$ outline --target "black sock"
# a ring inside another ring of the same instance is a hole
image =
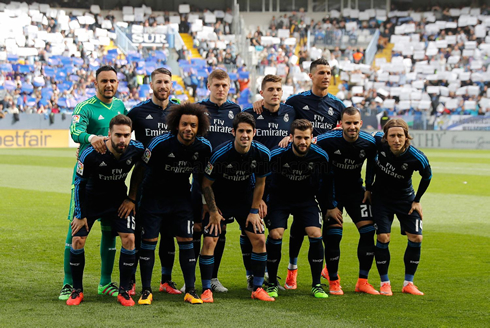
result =
[[[175,258],[175,246],[174,237],[170,235],[165,234],[164,236],[162,233],[161,237],[159,249],[159,255],[161,263],[161,269],[162,273],[161,282],[163,283],[172,279],[172,274],[173,266]]]
[[[342,228],[334,227],[336,228],[324,229],[323,234],[323,238],[325,245],[325,254],[326,264],[329,275],[330,280],[333,281],[338,280],[338,271],[340,256],[340,244],[342,237]]]
[[[300,224],[295,224],[293,220],[293,224],[291,226],[290,232],[289,251],[289,255],[290,259],[297,259],[299,255],[302,245],[304,238],[304,228],[299,225]]]
[[[143,290],[151,290],[151,281],[152,275],[155,259],[155,251],[157,242],[146,241],[142,241],[140,250],[139,254],[140,258],[140,270]]]
[[[186,292],[191,289],[194,289],[195,283],[195,271],[196,261],[193,248],[193,244],[192,240],[187,242],[178,242],[179,248],[179,259],[182,272],[184,277],[184,281],[186,286]]]
[[[138,217],[136,220],[135,233],[134,231],[135,239],[135,260],[131,279],[132,283],[136,283],[136,274],[139,261],[139,253],[141,245],[142,239],[142,224],[138,221]]]
[[[84,248],[76,250],[71,247],[70,250],[70,266],[72,274],[73,280],[73,289],[79,289],[83,291],[83,275],[85,263],[85,257]]]
[[[388,274],[388,270],[390,262],[389,242],[387,243],[382,243],[378,240],[375,247],[375,254],[376,264],[380,277],[381,281],[389,281]]]
[[[321,272],[323,268],[323,263],[324,251],[322,243],[322,237],[314,238],[309,237],[309,241],[310,245],[308,254],[308,258],[310,266],[312,278],[312,286],[315,286],[321,283],[320,279],[321,275]]]
[[[412,281],[418,266],[420,260],[421,252],[421,243],[419,243],[408,241],[408,242],[404,257],[405,267],[405,281]]]
[[[193,235],[193,245],[194,255],[197,263],[197,260],[199,257],[200,252],[201,248],[201,243],[202,231],[195,232],[194,230]]]
[[[212,278],[217,278],[218,276],[218,272],[223,254],[225,246],[226,240],[226,231],[222,231],[222,232],[218,239],[214,252],[214,270],[213,268]]]
[[[281,258],[282,239],[275,239],[268,236],[266,245],[267,249],[267,269],[269,276],[269,283],[276,285],[277,283],[276,279],[279,265]]]
[[[131,290],[131,277],[135,260],[134,261],[135,254],[135,250],[128,250],[122,247],[121,247],[119,263],[120,279],[120,287],[127,291]]]
[[[251,263],[252,245],[248,237],[243,235],[240,235],[240,245],[242,253],[243,261],[246,271],[246,275],[248,276],[253,275],[252,270]]]
[[[262,287],[264,278],[266,264],[267,262],[267,253],[258,253],[252,252],[251,259],[251,263],[253,278],[253,289],[254,291]]]
[[[367,279],[370,269],[371,269],[374,257],[374,250],[375,246],[374,241],[375,230],[374,225],[370,224],[360,228],[359,231],[360,234],[357,252],[359,263],[359,278]]]
[[[201,275],[202,285],[203,291],[208,290],[206,289],[211,289],[211,280],[213,271],[214,263],[214,256],[212,255],[201,255],[199,259],[199,263]]]

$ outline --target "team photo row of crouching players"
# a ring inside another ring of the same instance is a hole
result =
[[[399,291],[414,295],[425,295],[412,283],[421,257],[422,230],[422,208],[420,201],[431,180],[431,168],[425,155],[410,144],[408,123],[400,119],[390,119],[380,132],[369,134],[362,130],[361,114],[357,108],[344,106],[342,102],[327,91],[332,75],[328,62],[322,58],[312,62],[310,68],[311,90],[292,96],[282,103],[282,78],[268,74],[262,81],[260,94],[264,98],[245,110],[227,99],[231,81],[225,71],[216,68],[208,77],[209,98],[197,103],[183,103],[171,98],[172,73],[163,67],[151,73],[151,98],[126,111],[122,102],[114,96],[118,86],[116,69],[104,65],[96,71],[96,95],[75,107],[70,132],[74,141],[80,143],[73,175],[64,262],[64,281],[59,297],[69,305],[79,305],[84,299],[83,276],[85,264],[85,243],[95,221],[99,220],[101,229],[101,272],[98,294],[114,297],[124,306],[135,306],[134,295],[140,305],[150,305],[153,301],[152,274],[154,269],[157,246],[161,264],[159,292],[180,295],[190,304],[213,303],[217,294],[229,291],[217,278],[225,246],[227,225],[236,221],[240,229],[240,245],[245,271],[243,286],[251,292],[251,300],[276,301],[288,289],[297,289],[298,258],[305,234],[309,242],[308,258],[311,274],[311,296],[321,299],[344,294],[338,273],[345,212],[349,215],[359,232],[357,252],[360,270],[354,292],[388,296],[393,295],[388,273],[390,258],[389,246],[391,229],[395,213],[407,242],[404,258],[405,268],[404,282]],[[283,286],[278,279],[284,231],[290,226],[288,273]],[[117,235],[121,238],[119,265],[119,287],[112,280]],[[171,279],[176,252],[185,283],[180,289]],[[381,281],[378,290],[367,281],[374,261]],[[413,172],[418,170],[421,178],[416,193],[412,185]],[[202,290],[196,288],[196,267],[199,263]],[[326,289],[321,284],[321,277],[329,281]],[[125,180],[132,170],[129,189]],[[135,277],[139,265],[140,280]]]

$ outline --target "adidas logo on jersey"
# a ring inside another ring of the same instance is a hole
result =
[[[175,155],[172,153],[171,153],[167,156],[170,158],[175,158]]]
[[[302,108],[305,110],[309,110],[309,109],[308,105],[306,105]]]
[[[100,167],[104,167],[108,165],[104,162],[101,162],[99,166]]]
[[[146,118],[147,119],[153,119],[153,118],[150,113]]]
[[[227,168],[233,168],[233,166],[234,165],[230,164],[225,167]]]
[[[283,165],[283,167],[288,168],[290,168],[289,164],[287,163]]]
[[[259,119],[264,119],[262,115],[260,115],[256,118]]]
[[[101,115],[99,115],[98,120],[102,120],[105,118]]]
[[[340,150],[338,150],[334,152],[334,154],[341,155],[341,154]]]
[[[386,157],[386,153],[383,151],[379,153],[384,156],[385,157]]]

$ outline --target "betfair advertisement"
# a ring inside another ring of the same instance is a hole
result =
[[[68,130],[0,130],[0,148],[60,148],[69,147],[69,142],[70,138]]]

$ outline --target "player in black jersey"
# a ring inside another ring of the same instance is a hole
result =
[[[317,298],[327,298],[328,296],[321,286],[320,280],[324,257],[321,232],[322,216],[316,200],[317,185],[316,178],[320,176],[326,176],[328,172],[328,154],[319,147],[311,143],[313,138],[312,132],[313,128],[310,122],[304,119],[300,119],[293,122],[291,129],[292,144],[285,148],[275,147],[271,153],[271,163],[272,173],[267,184],[268,210],[266,220],[269,231],[267,242],[268,264],[268,270],[270,277],[276,277],[281,257],[281,251],[282,239],[289,215],[293,215],[295,221],[300,221],[301,226],[305,227],[310,243],[310,247],[308,257],[311,269],[312,279],[312,294]],[[270,297],[278,297],[278,285],[277,280],[269,283],[267,290]]]
[[[155,257],[155,250],[162,225],[176,236],[179,247],[179,259],[184,277],[186,287],[184,300],[192,304],[199,304],[203,302],[197,295],[194,288],[196,259],[194,255],[192,239],[193,218],[189,179],[192,172],[196,180],[202,178],[202,173],[211,153],[212,147],[208,140],[200,136],[206,133],[209,125],[209,120],[205,109],[196,103],[173,106],[167,118],[167,122],[170,132],[154,138],[147,147],[143,159],[149,170],[144,180],[140,205],[138,212],[142,219],[143,225],[143,239],[140,250],[140,267],[143,289],[139,304],[151,304],[153,298],[151,286],[151,279]],[[130,195],[136,197],[137,191],[144,174],[144,167],[137,166],[132,176]]]
[[[402,292],[417,295],[424,295],[412,282],[420,260],[422,236],[422,207],[420,203],[421,198],[430,184],[432,173],[428,160],[424,154],[410,144],[411,137],[408,132],[408,125],[401,119],[391,119],[383,127],[383,133],[377,133],[375,137],[378,150],[376,161],[376,175],[372,193],[373,216],[377,227],[377,241],[375,249],[375,258],[381,281],[380,293],[391,297],[392,291],[388,275],[388,269],[390,261],[389,245],[391,228],[395,213],[400,223],[402,235],[407,235],[408,243],[404,256],[405,268],[405,279]],[[413,172],[418,170],[422,178],[415,195],[412,183]]]
[[[111,119],[109,127],[109,140],[105,142],[107,151],[103,154],[99,153],[91,146],[82,151],[78,160],[76,171],[74,195],[75,204],[74,217],[71,223],[73,238],[70,254],[70,265],[73,277],[74,288],[67,301],[67,305],[79,305],[83,298],[83,275],[85,264],[85,255],[84,248],[87,237],[94,222],[99,218],[107,224],[112,226],[113,231],[118,233],[121,238],[122,245],[119,264],[120,276],[120,286],[117,298],[118,302],[125,306],[133,306],[134,302],[128,293],[130,286],[130,281],[135,254],[134,239],[134,213],[118,218],[118,209],[127,196],[126,178],[135,163],[141,159],[144,149],[141,143],[131,140],[131,120],[126,116],[120,114]]]
[[[265,179],[269,172],[270,152],[265,146],[253,140],[255,133],[255,122],[251,114],[245,113],[239,113],[235,118],[233,124],[233,133],[236,139],[220,145],[213,153],[206,168],[202,186],[209,213],[203,220],[204,232],[205,236],[200,258],[200,265],[203,288],[202,298],[204,302],[213,302],[213,295],[211,289],[211,277],[214,264],[214,250],[223,225],[235,218],[239,224],[241,229],[251,241],[252,245],[251,266],[254,278],[252,298],[267,301],[275,301],[262,288],[267,257],[265,243],[264,228],[262,219],[266,214],[266,205],[262,199],[265,186]],[[251,179],[256,179],[255,186]]]
[[[343,295],[338,274],[338,267],[340,256],[340,243],[343,231],[343,209],[345,209],[356,225],[360,235],[357,252],[359,263],[359,278],[355,288],[355,292],[362,292],[372,294],[380,294],[368,282],[367,278],[373,262],[374,254],[374,239],[375,229],[371,212],[370,193],[363,188],[363,181],[361,174],[363,163],[367,160],[366,186],[371,186],[373,178],[376,152],[375,138],[361,130],[362,122],[359,110],[353,107],[348,107],[342,111],[341,122],[342,130],[331,131],[317,137],[316,144],[329,154],[331,166],[330,188],[331,192],[327,192],[326,197],[321,197],[323,204],[322,208],[325,213],[323,237],[325,245],[325,255],[329,276],[330,294],[337,295]]]
[[[168,127],[166,119],[171,107],[180,103],[177,99],[169,99],[172,89],[172,74],[167,68],[157,68],[151,74],[151,78],[150,85],[153,91],[152,97],[149,99],[140,103],[130,110],[128,116],[133,120],[133,129],[137,140],[143,143],[146,148],[151,141],[155,137],[168,132]],[[163,229],[161,232],[161,237],[159,249],[159,254],[162,270],[162,276],[160,284],[160,291],[172,294],[181,294],[180,290],[176,288],[175,284],[172,280],[172,273],[175,256],[175,246],[174,237],[169,230]],[[141,223],[136,221],[136,264],[133,272],[136,273],[136,268],[138,261],[139,249],[141,242]],[[131,293],[135,294],[135,275],[133,275],[133,287]]]
[[[255,116],[257,134],[254,136],[254,140],[258,141],[263,144],[270,150],[277,146],[286,147],[289,142],[290,130],[292,124],[296,117],[294,109],[290,106],[281,103],[283,93],[282,84],[282,78],[275,75],[266,75],[262,81],[260,94],[263,98],[262,110],[261,114],[256,113],[253,108],[248,108],[243,111]],[[249,291],[253,289],[253,278],[250,266],[250,259],[252,251],[252,246],[245,234],[240,234],[240,244],[246,271],[248,286]],[[268,273],[266,272],[266,280],[268,280]],[[283,289],[282,287],[278,284],[278,288]]]
[[[208,111],[210,120],[210,125],[206,137],[211,143],[213,149],[223,143],[234,139],[232,132],[234,118],[241,110],[240,106],[227,99],[230,86],[230,79],[226,71],[219,69],[215,69],[208,77],[208,88],[210,92],[210,97],[198,103],[205,106]],[[195,223],[194,228],[194,249],[197,260],[201,246],[202,226],[202,200],[201,187],[198,180],[193,180],[192,191],[192,195],[195,215],[194,219]],[[220,292],[226,292],[229,290],[222,285],[218,278],[218,272],[226,241],[226,226],[222,231],[215,249],[215,261],[211,284],[213,291]]]

